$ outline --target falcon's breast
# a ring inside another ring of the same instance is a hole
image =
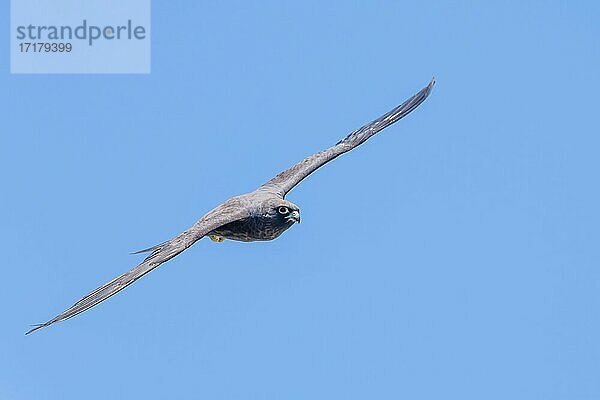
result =
[[[224,238],[232,240],[247,242],[258,241],[267,241],[275,239],[294,224],[294,220],[287,220],[269,217],[250,217],[231,222],[216,229],[210,233],[211,239],[215,237],[214,241],[223,241],[219,238]]]

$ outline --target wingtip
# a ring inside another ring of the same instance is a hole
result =
[[[436,81],[436,80],[435,76],[432,76],[432,78],[429,83],[428,86],[430,88],[431,88],[435,85]]]
[[[420,98],[419,104],[427,98],[430,94],[436,82],[436,80],[435,76],[433,76],[428,84],[423,89],[414,96],[412,97],[416,98]]]

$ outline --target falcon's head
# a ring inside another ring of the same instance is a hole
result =
[[[271,210],[270,215],[280,222],[285,225],[287,224],[292,225],[297,222],[298,224],[300,221],[300,210],[298,206],[291,202],[286,200],[280,200],[274,203]]]
[[[272,227],[278,227],[275,229],[286,229],[290,227],[295,223],[300,221],[300,211],[298,206],[288,200],[272,197],[262,203],[261,207],[262,211],[261,210],[262,215],[265,220],[264,222]]]

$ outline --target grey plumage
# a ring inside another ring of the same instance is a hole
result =
[[[204,215],[191,227],[177,236],[163,243],[141,251],[150,253],[142,262],[132,269],[91,292],[65,311],[45,323],[35,325],[27,334],[57,322],[66,320],[100,303],[123,289],[150,271],[184,251],[204,236],[208,236],[217,241],[228,239],[248,242],[253,241],[273,240],[295,223],[300,221],[299,207],[284,199],[285,195],[301,181],[314,171],[328,162],[360,145],[378,132],[407,115],[425,100],[431,91],[436,80],[432,80],[426,87],[394,109],[346,136],[335,145],[306,158],[274,177],[253,192],[233,197]]]

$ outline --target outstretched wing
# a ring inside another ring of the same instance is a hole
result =
[[[428,85],[416,94],[408,99],[403,103],[382,116],[351,133],[332,147],[312,155],[304,159],[276,176],[262,186],[261,189],[271,191],[277,193],[283,197],[294,187],[301,181],[317,169],[342,154],[349,151],[363,143],[378,132],[399,120],[408,114],[421,104],[429,96],[436,79],[432,79]]]
[[[235,202],[229,201],[211,211],[201,218],[191,227],[177,236],[167,241],[153,247],[134,253],[151,252],[142,262],[132,269],[89,293],[65,311],[45,323],[35,325],[27,334],[55,323],[63,321],[83,312],[96,305],[122,290],[138,279],[163,263],[178,255],[214,229],[243,217],[242,208],[236,206]]]

